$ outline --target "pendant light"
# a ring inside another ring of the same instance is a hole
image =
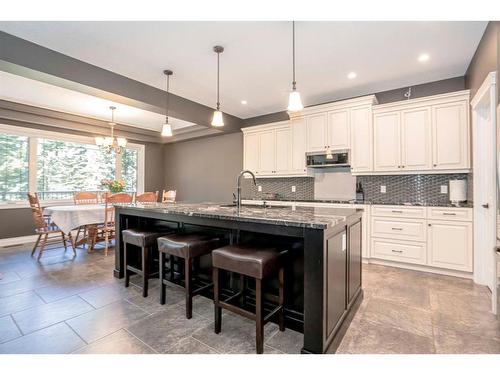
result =
[[[221,46],[215,46],[214,48],[213,46],[213,51],[217,53],[217,102],[216,109],[213,114],[213,118],[211,124],[212,126],[216,127],[220,127],[224,126],[223,117],[222,112],[220,111],[219,88],[220,80],[219,75],[220,77],[220,55],[224,50],[225,49]]]
[[[292,63],[293,73],[292,90],[289,95],[288,111],[293,112],[301,111],[304,108],[301,100],[300,93],[296,90],[295,67],[295,21],[292,21]]]
[[[118,154],[121,154],[123,150],[127,144],[127,139],[122,137],[114,137],[114,128],[116,124],[114,120],[114,112],[117,108],[113,106],[108,107],[111,111],[111,121],[109,124],[111,128],[111,132],[110,136],[106,137],[95,137],[95,141],[96,145],[105,147],[108,152],[114,151]]]
[[[173,136],[171,123],[170,125],[169,120],[169,99],[170,95],[169,88],[169,82],[170,76],[174,75],[173,74],[173,71],[169,70],[164,70],[164,72],[163,72],[166,76],[166,89],[167,93],[166,104],[166,115],[165,122],[162,127],[161,136],[164,137],[171,137]]]

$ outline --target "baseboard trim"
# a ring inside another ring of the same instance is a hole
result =
[[[426,272],[448,276],[458,277],[462,278],[471,279],[473,278],[473,274],[471,273],[460,271],[449,270],[427,266],[410,264],[372,258],[367,259],[363,259],[363,263],[382,265],[386,266],[390,266],[399,268],[412,270]]]
[[[25,236],[15,237],[0,239],[0,248],[3,247],[8,247],[18,245],[34,243],[37,239],[39,235],[28,235],[30,236]]]

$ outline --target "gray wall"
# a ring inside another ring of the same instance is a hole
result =
[[[168,188],[177,190],[177,199],[181,201],[193,201],[230,202],[232,198],[232,192],[235,192],[236,178],[243,166],[243,134],[239,132],[220,136],[176,143],[166,145],[164,150],[165,184]]]
[[[0,209],[0,239],[5,238],[32,235],[34,230],[30,208],[17,208],[15,209]],[[164,171],[163,144],[147,143],[145,145],[145,191],[161,191],[164,187]]]
[[[500,72],[500,24],[499,20],[494,22],[489,22],[484,34],[468,68],[465,76],[466,82],[466,87],[471,90],[471,98],[474,96],[488,74],[492,71]],[[500,94],[500,86],[497,84],[499,94]],[[500,101],[500,95],[498,96]]]

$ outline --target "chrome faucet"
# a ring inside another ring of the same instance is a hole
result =
[[[237,209],[240,210],[241,206],[241,177],[245,174],[249,174],[252,176],[255,187],[256,185],[256,178],[253,172],[252,172],[248,170],[242,170],[239,174],[237,178],[237,194],[236,201]]]

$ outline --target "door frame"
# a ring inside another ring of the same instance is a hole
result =
[[[486,196],[482,195],[480,189],[474,188],[474,282],[488,286],[492,292],[492,312],[497,314],[497,266],[495,253],[497,230],[497,217],[498,213],[497,202],[498,170],[497,127],[497,99],[496,72],[490,72],[477,92],[471,102],[472,114],[474,162],[473,167],[474,175],[479,175],[478,171],[484,168],[491,173],[488,180],[492,182],[492,186],[486,187],[487,191]],[[480,228],[480,219],[484,212],[486,202],[495,213],[491,219],[487,219],[489,228],[496,236],[490,239],[485,239]],[[481,130],[486,132],[480,135]]]

